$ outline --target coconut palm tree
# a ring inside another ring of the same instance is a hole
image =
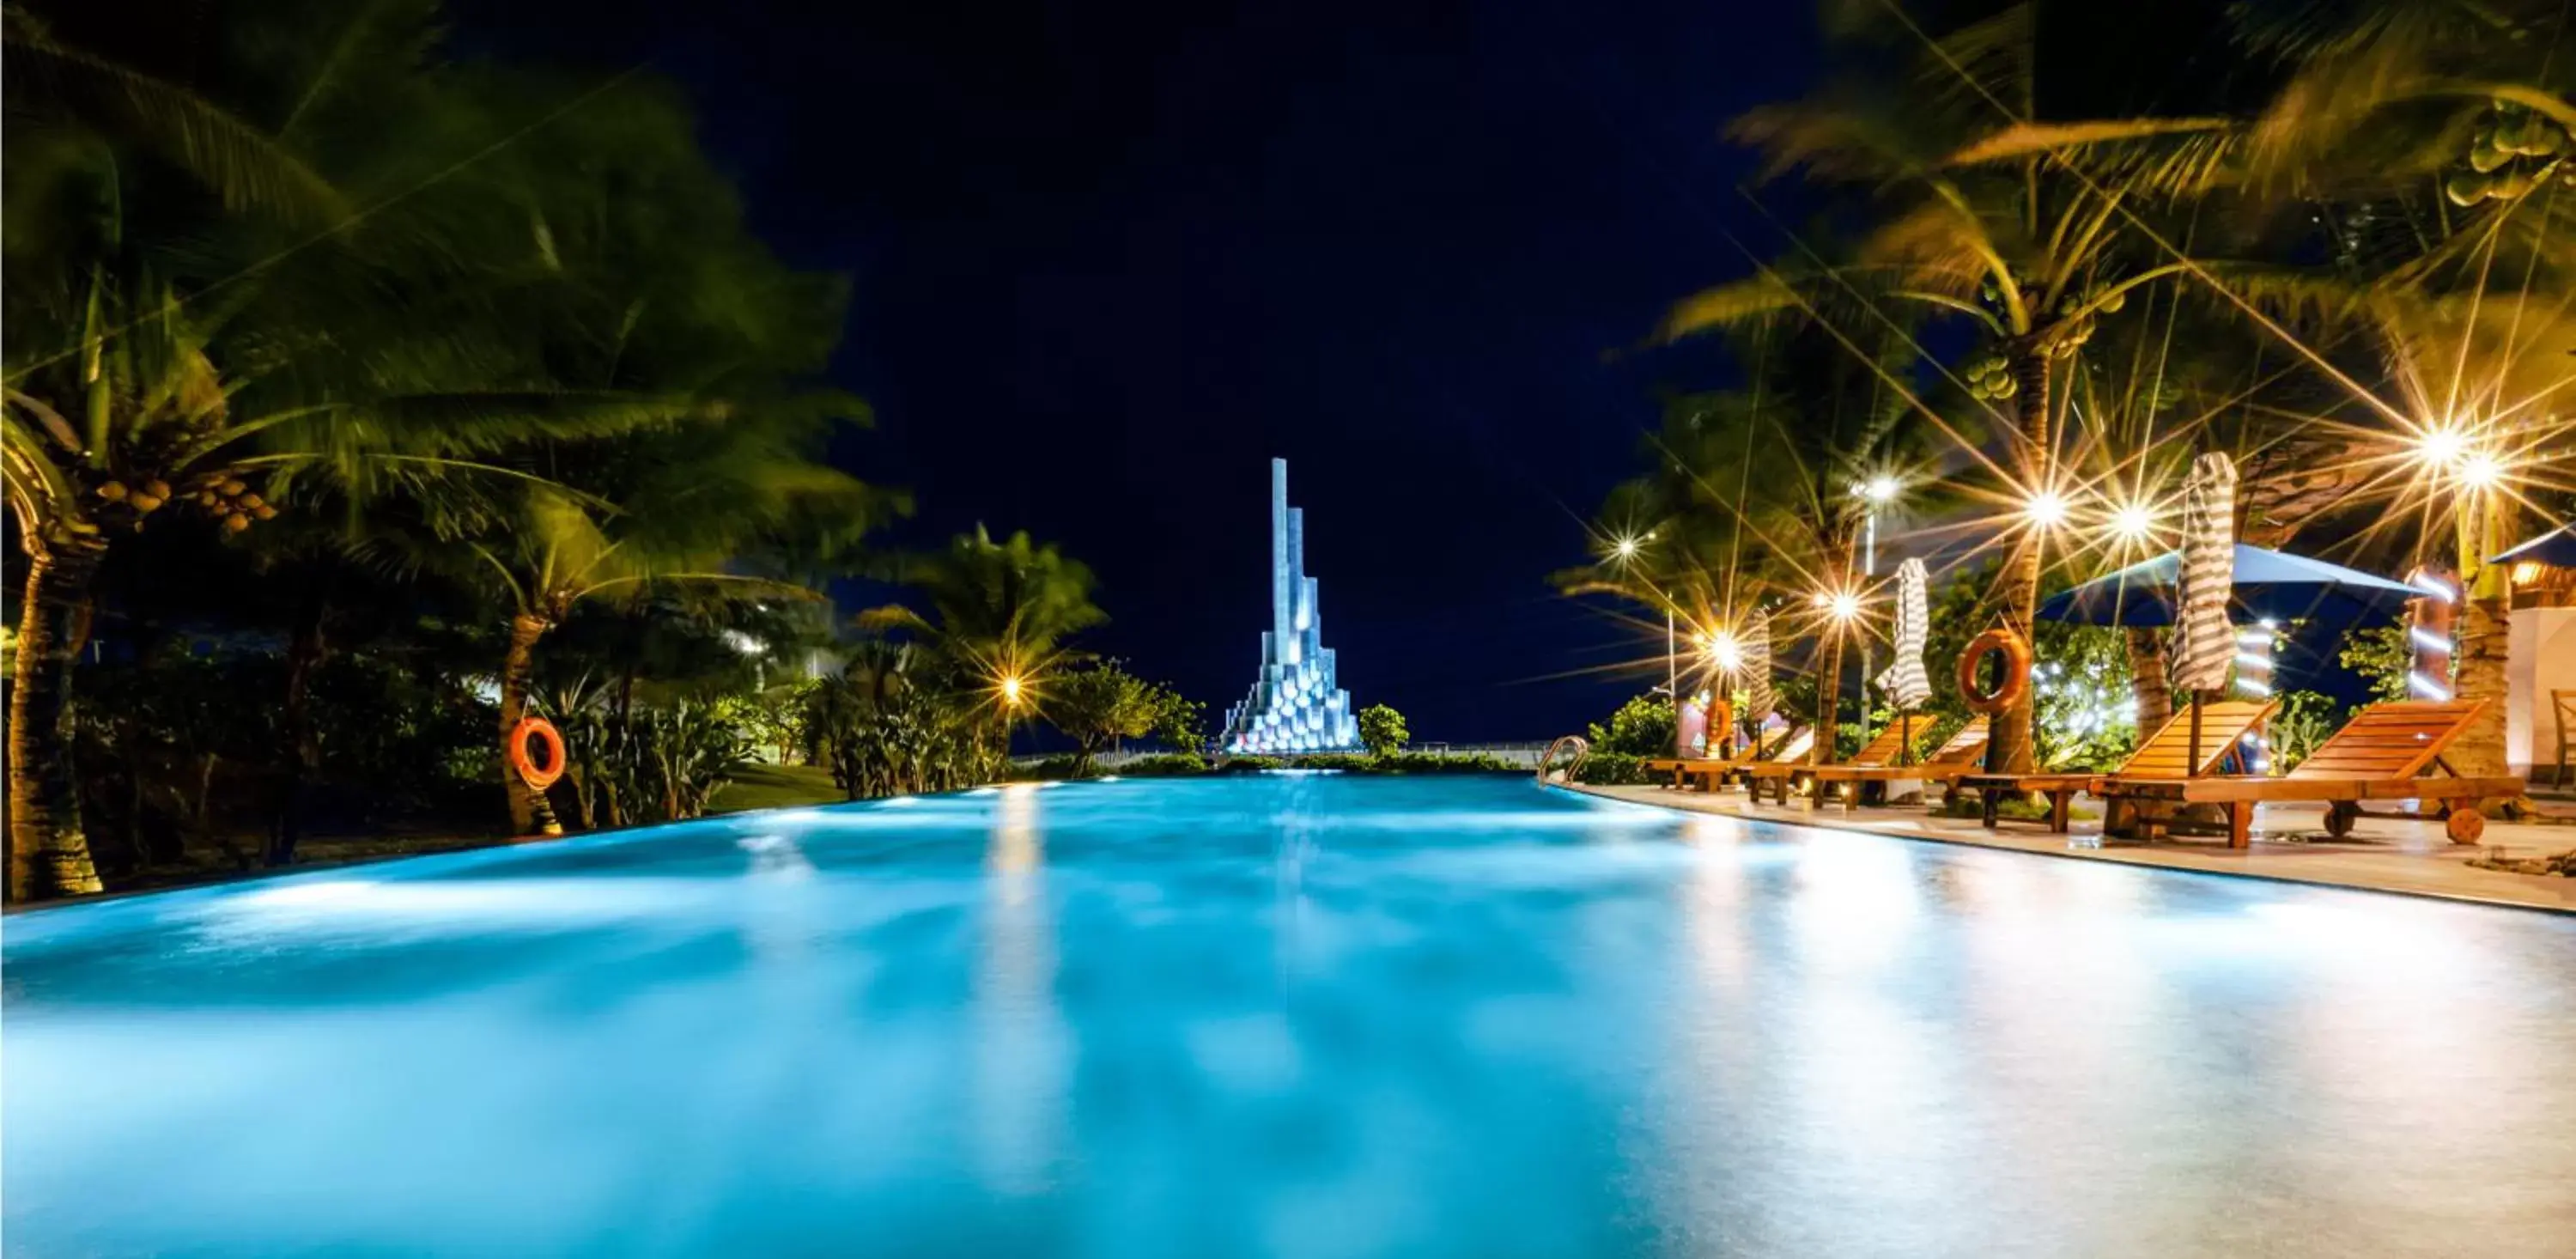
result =
[[[851,541],[897,505],[897,500],[806,455],[773,427],[738,418],[731,424],[624,443],[613,453],[590,448],[594,475],[567,478],[615,488],[616,501],[552,486],[528,486],[502,529],[479,529],[484,504],[467,514],[468,526],[432,525],[443,538],[427,555],[488,579],[509,619],[506,646],[498,669],[499,733],[504,740],[525,714],[534,654],[540,640],[586,603],[627,603],[658,593],[705,601],[819,598],[810,588],[757,571],[765,561],[826,557],[830,543]],[[535,819],[536,798],[514,774],[504,773],[511,822],[523,830]]]
[[[2065,365],[2140,286],[2187,271],[2188,262],[2143,245],[2134,224],[2166,195],[2207,183],[2209,168],[2227,159],[2231,120],[2209,117],[2052,121],[2065,107],[2093,105],[2078,93],[2042,91],[2039,7],[2025,3],[1922,42],[1891,62],[1883,53],[1803,100],[1758,108],[1737,121],[1732,134],[1766,152],[1772,174],[1801,170],[1820,184],[1865,190],[1869,227],[1847,252],[1831,258],[1804,247],[1750,279],[1704,291],[1675,305],[1663,327],[1668,338],[1785,318],[1827,321],[1852,331],[1878,327],[1891,306],[1966,324],[1985,343],[1966,373],[1969,392],[1995,407],[2007,445],[2001,467],[2007,504],[2063,499],[2058,458],[2066,410]],[[2003,621],[2028,639],[2036,603],[2047,529],[2008,516],[2010,547],[1995,596]],[[2027,769],[2032,757],[2028,694],[1994,724],[1993,756],[2000,767]]]
[[[736,521],[723,535],[828,541],[845,536],[848,479],[805,460],[770,458],[849,402],[787,396],[778,379],[819,367],[839,326],[839,282],[784,271],[744,232],[728,189],[696,154],[686,113],[666,91],[629,79],[586,92],[434,63],[433,4],[364,5],[318,25],[293,6],[248,10],[193,52],[186,85],[155,72],[170,49],[100,5],[12,7],[6,18],[9,55],[7,365],[0,417],[13,526],[31,561],[12,695],[11,893],[95,890],[62,725],[97,565],[119,537],[193,509],[236,535],[299,503],[363,524],[379,503],[454,543],[520,524],[552,538],[570,512],[604,512],[605,499],[551,482],[569,445],[671,430],[698,434],[659,452],[716,466],[704,492],[764,486],[756,501],[712,510],[681,490],[655,498],[656,510]],[[593,472],[649,456],[632,441],[579,466]],[[72,47],[67,30],[107,44]]]
[[[1601,530],[1607,535],[1637,537],[1651,531],[1653,540],[1601,565],[1560,578],[1571,589],[1618,593],[1653,606],[1670,602],[1698,633],[1729,631],[1758,604],[1781,603],[1788,612],[1774,632],[1812,633],[1819,702],[1816,755],[1831,759],[1844,654],[1866,634],[1871,597],[1858,548],[1871,501],[1861,491],[1880,479],[1925,481],[1937,436],[1925,410],[1911,403],[1896,373],[1909,351],[1903,336],[1880,327],[1864,346],[1817,325],[1782,324],[1742,335],[1736,348],[1750,378],[1742,389],[1678,398],[1650,449],[1658,471],[1615,491]],[[1938,509],[1941,491],[1930,484],[1915,484],[1913,507]]]
[[[900,559],[890,575],[929,605],[929,616],[899,603],[863,612],[861,622],[874,630],[905,630],[926,637],[963,676],[981,679],[1030,678],[1067,656],[1064,640],[1108,619],[1091,600],[1095,580],[1088,566],[1063,555],[1055,544],[1036,544],[1024,530],[996,543],[981,524],[970,534],[959,534],[945,550]]]

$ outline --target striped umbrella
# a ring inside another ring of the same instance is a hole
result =
[[[2234,582],[2233,496],[2238,474],[2225,454],[2211,451],[2198,457],[2184,487],[2182,560],[2179,574],[2176,621],[2171,644],[2170,685],[2179,690],[2202,694],[2223,689],[2236,652],[2236,638],[2227,616]]]
[[[1777,703],[1772,683],[1772,653],[1767,612],[1756,610],[1749,617],[1739,641],[1742,676],[1741,685],[1747,696],[1745,708],[1740,719],[1749,724],[1759,724],[1771,714]]]
[[[1908,558],[1897,570],[1898,591],[1893,631],[1894,661],[1875,679],[1899,710],[1914,710],[1931,697],[1931,686],[1922,660],[1928,624],[1926,567],[1919,558]]]

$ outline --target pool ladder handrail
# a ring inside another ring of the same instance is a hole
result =
[[[1564,770],[1562,781],[1570,784],[1590,754],[1589,740],[1583,736],[1569,734],[1558,738],[1551,743],[1539,759],[1535,772],[1536,781],[1543,784],[1549,783],[1549,766],[1556,759],[1559,749],[1571,744],[1573,755]]]

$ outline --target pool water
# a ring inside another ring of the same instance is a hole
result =
[[[1674,814],[1489,778],[1261,777],[1029,787],[750,816],[25,913],[6,921],[0,1244],[11,1255],[1281,1256],[1878,1255],[2564,1255],[2576,1251],[2576,919]]]

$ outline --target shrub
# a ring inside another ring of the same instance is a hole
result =
[[[2340,724],[2339,706],[2331,697],[2312,691],[2289,691],[2281,694],[2281,705],[2271,720],[2268,733],[2272,754],[2270,767],[2275,774],[2287,773],[2310,755]]]
[[[1368,758],[1364,768],[1366,772],[1388,774],[1485,773],[1490,772],[1525,773],[1529,770],[1488,754],[1391,753],[1386,755]]]
[[[1649,780],[1643,763],[1646,758],[1624,752],[1594,752],[1583,761],[1574,780],[1596,785],[1629,785],[1645,783]]]
[[[2403,624],[2357,628],[2346,631],[2339,646],[2338,663],[2367,680],[2375,701],[2397,701],[2411,698],[2410,677],[2414,655],[2408,627]]]
[[[1997,810],[1999,818],[2020,821],[2044,821],[2050,816],[2047,802],[2015,794],[2003,800]],[[1934,808],[1935,816],[1972,819],[1982,817],[1982,804],[1974,793],[1963,791],[1953,794]],[[2074,805],[2069,812],[2070,819],[2089,820],[2098,816],[2094,810]]]
[[[1401,714],[1387,705],[1380,704],[1361,710],[1356,719],[1360,739],[1370,753],[1380,755],[1392,753],[1410,739],[1409,731]]]
[[[1033,764],[1019,767],[1011,776],[1016,781],[1055,781],[1081,777],[1089,762],[1078,753],[1065,753],[1049,756]]]
[[[1594,754],[1614,753],[1633,757],[1658,757],[1672,755],[1677,729],[1674,705],[1669,698],[1649,694],[1632,697],[1612,715],[1607,727],[1595,722],[1590,726],[1589,738]]]
[[[1117,772],[1123,776],[1154,777],[1185,776],[1209,773],[1208,763],[1195,753],[1179,753],[1142,757],[1121,767]]]
[[[1249,773],[1280,768],[1285,764],[1278,758],[1262,756],[1231,756],[1220,760],[1213,771],[1221,774],[1236,773]]]
[[[1287,763],[1291,768],[1319,770],[1337,770],[1349,772],[1371,772],[1375,766],[1375,758],[1368,755],[1355,753],[1325,753],[1297,757]]]

